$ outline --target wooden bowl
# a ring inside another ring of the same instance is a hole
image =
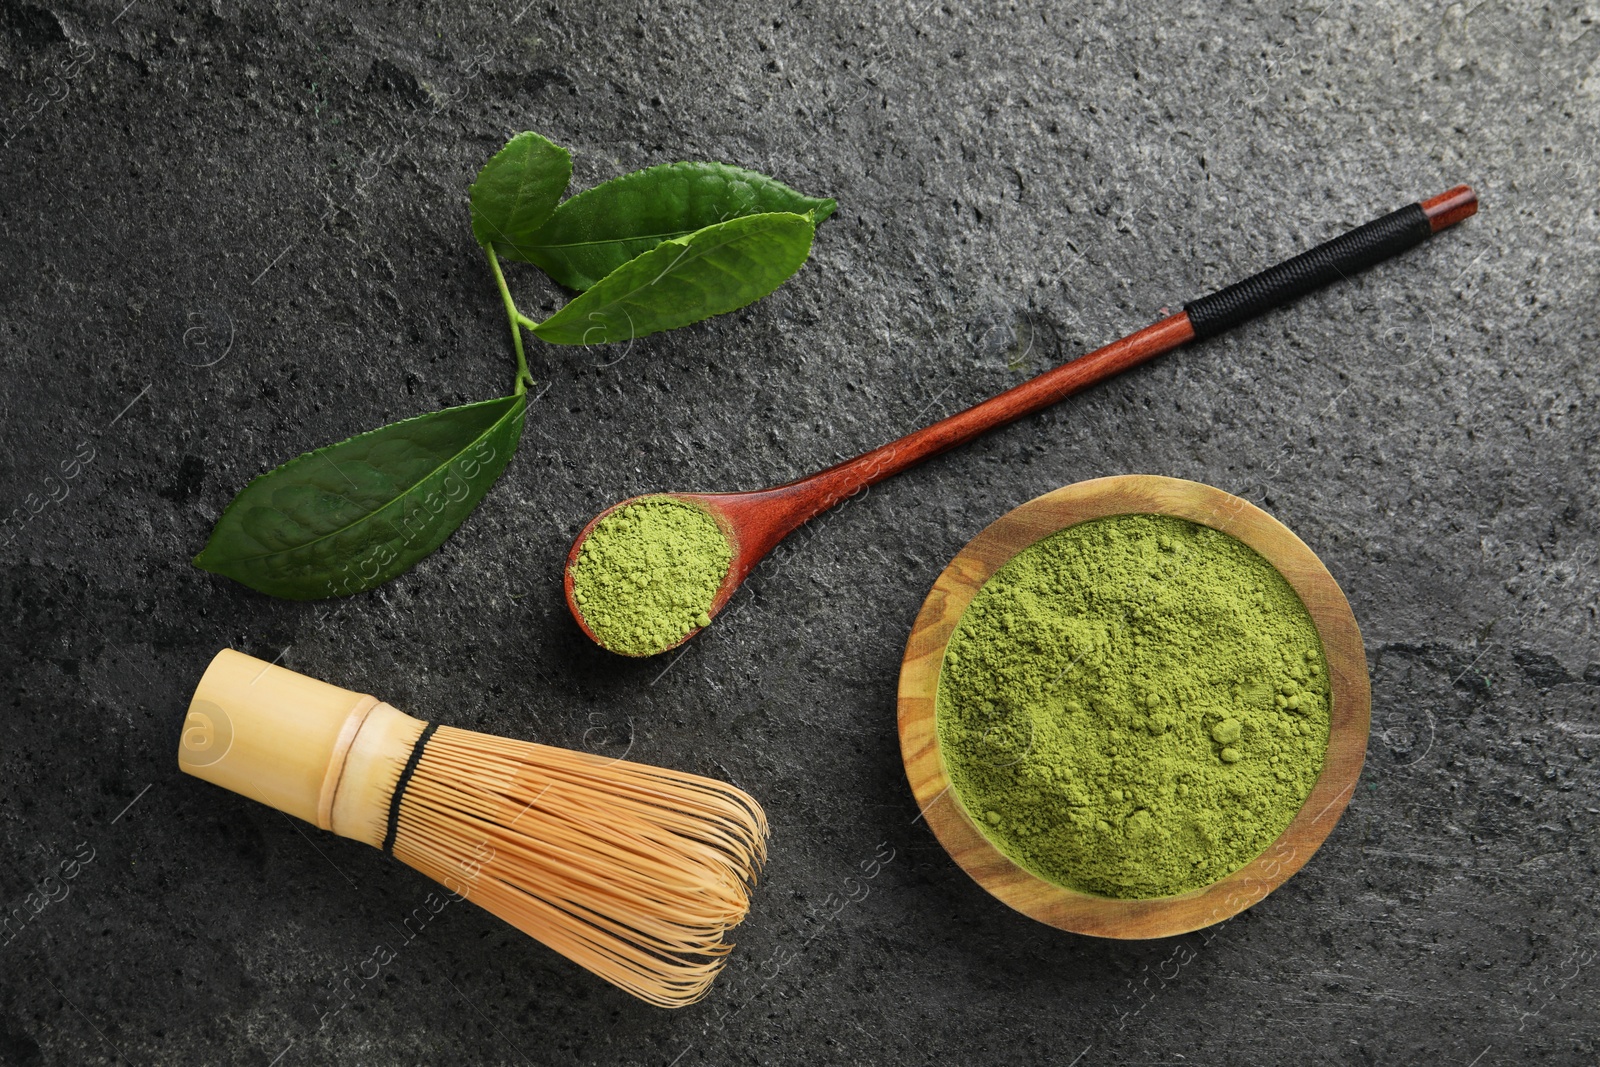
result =
[[[898,717],[903,759],[913,794],[940,843],[964,871],[997,898],[1024,914],[1061,929],[1101,937],[1139,939],[1177,935],[1223,921],[1262,899],[1304,865],[1342,815],[1362,768],[1370,724],[1370,686],[1360,632],[1341,589],[1311,549],[1271,516],[1244,500],[1208,485],[1160,476],[1126,475],[1077,483],[1028,501],[991,524],[963,548],[936,580],[914,624],[904,656],[899,686]],[[1018,552],[1059,530],[1088,520],[1133,513],[1172,515],[1225,532],[1254,549],[1281,573],[1303,602],[1321,638],[1330,684],[1330,735],[1324,765],[1305,803],[1278,839],[1244,867],[1202,889],[1158,899],[1117,899],[1087,894],[1051,883],[1016,864],[985,837],[954,791],[941,754],[935,719],[937,689],[946,647],[963,613],[986,581]]]

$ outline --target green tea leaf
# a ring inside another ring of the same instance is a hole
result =
[[[470,189],[470,204],[473,233],[481,246],[493,244],[497,250],[514,247],[529,240],[531,234],[548,220],[570,181],[571,161],[569,152],[536,133],[526,132],[517,135],[483,167]]]
[[[304,600],[356,593],[400,575],[438,547],[469,515],[506,466],[521,436],[527,403],[521,394],[442,410],[392,424],[300,456],[250,482],[227,507],[194,564],[273,596]]]
[[[753,215],[720,223],[665,242],[627,262],[575,298],[532,331],[543,340],[561,344],[597,344],[630,340],[738,309],[770,293],[805,264],[815,228],[809,215],[782,212]]]
[[[816,226],[835,210],[835,200],[808,197],[766,175],[721,163],[683,162],[648,168],[619,177],[561,202],[549,219],[526,239],[495,247],[504,256],[531,261],[567,288],[584,290],[633,258],[667,240],[682,237],[716,223],[757,214],[780,212],[809,215]]]

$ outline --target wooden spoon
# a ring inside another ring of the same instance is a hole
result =
[[[1184,310],[1033,378],[983,402],[859,456],[806,477],[769,489],[726,493],[664,493],[626,499],[597,514],[579,533],[568,555],[563,582],[568,606],[583,633],[600,644],[574,598],[574,568],[584,542],[600,520],[620,508],[644,499],[665,497],[700,507],[712,515],[730,542],[734,557],[707,614],[715,617],[755,566],[791,531],[860,491],[991,430],[1040,411],[1077,392],[1196,339],[1207,338],[1410,248],[1435,233],[1476,213],[1477,195],[1463,184],[1430,199],[1392,212],[1224,289],[1185,305]],[[678,646],[698,632],[696,628],[665,649]]]

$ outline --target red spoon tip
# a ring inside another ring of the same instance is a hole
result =
[[[1430,223],[1431,232],[1435,233],[1475,214],[1478,207],[1478,197],[1470,186],[1463,184],[1422,202],[1420,204]]]

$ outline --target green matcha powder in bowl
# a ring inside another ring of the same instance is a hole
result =
[[[629,500],[600,519],[582,542],[572,568],[572,597],[589,629],[604,648],[629,656],[650,656],[672,647],[696,629],[709,625],[713,602],[733,560],[732,547],[714,517],[701,507],[663,496]]]
[[[965,612],[947,649],[939,688],[938,719],[942,751],[956,792],[1000,851],[1039,876],[1079,891],[1114,897],[1163,897],[1203,887],[1247,863],[1281,834],[1307,798],[1321,768],[1329,736],[1328,689],[1320,641],[1309,615],[1285,579],[1252,549],[1224,533],[1167,515],[1123,515],[1081,523],[1024,549],[990,579]]]
[[[908,778],[926,822],[961,868],[1006,904],[1059,928],[1106,937],[1159,937],[1207,926],[1253,905],[1305,863],[1338,820],[1360,774],[1370,717],[1370,695],[1360,634],[1342,592],[1312,551],[1270,515],[1212,486],[1156,476],[1130,475],[1078,483],[1023,504],[985,529],[946,567],[926,599],[908,641],[900,682],[900,737]]]

